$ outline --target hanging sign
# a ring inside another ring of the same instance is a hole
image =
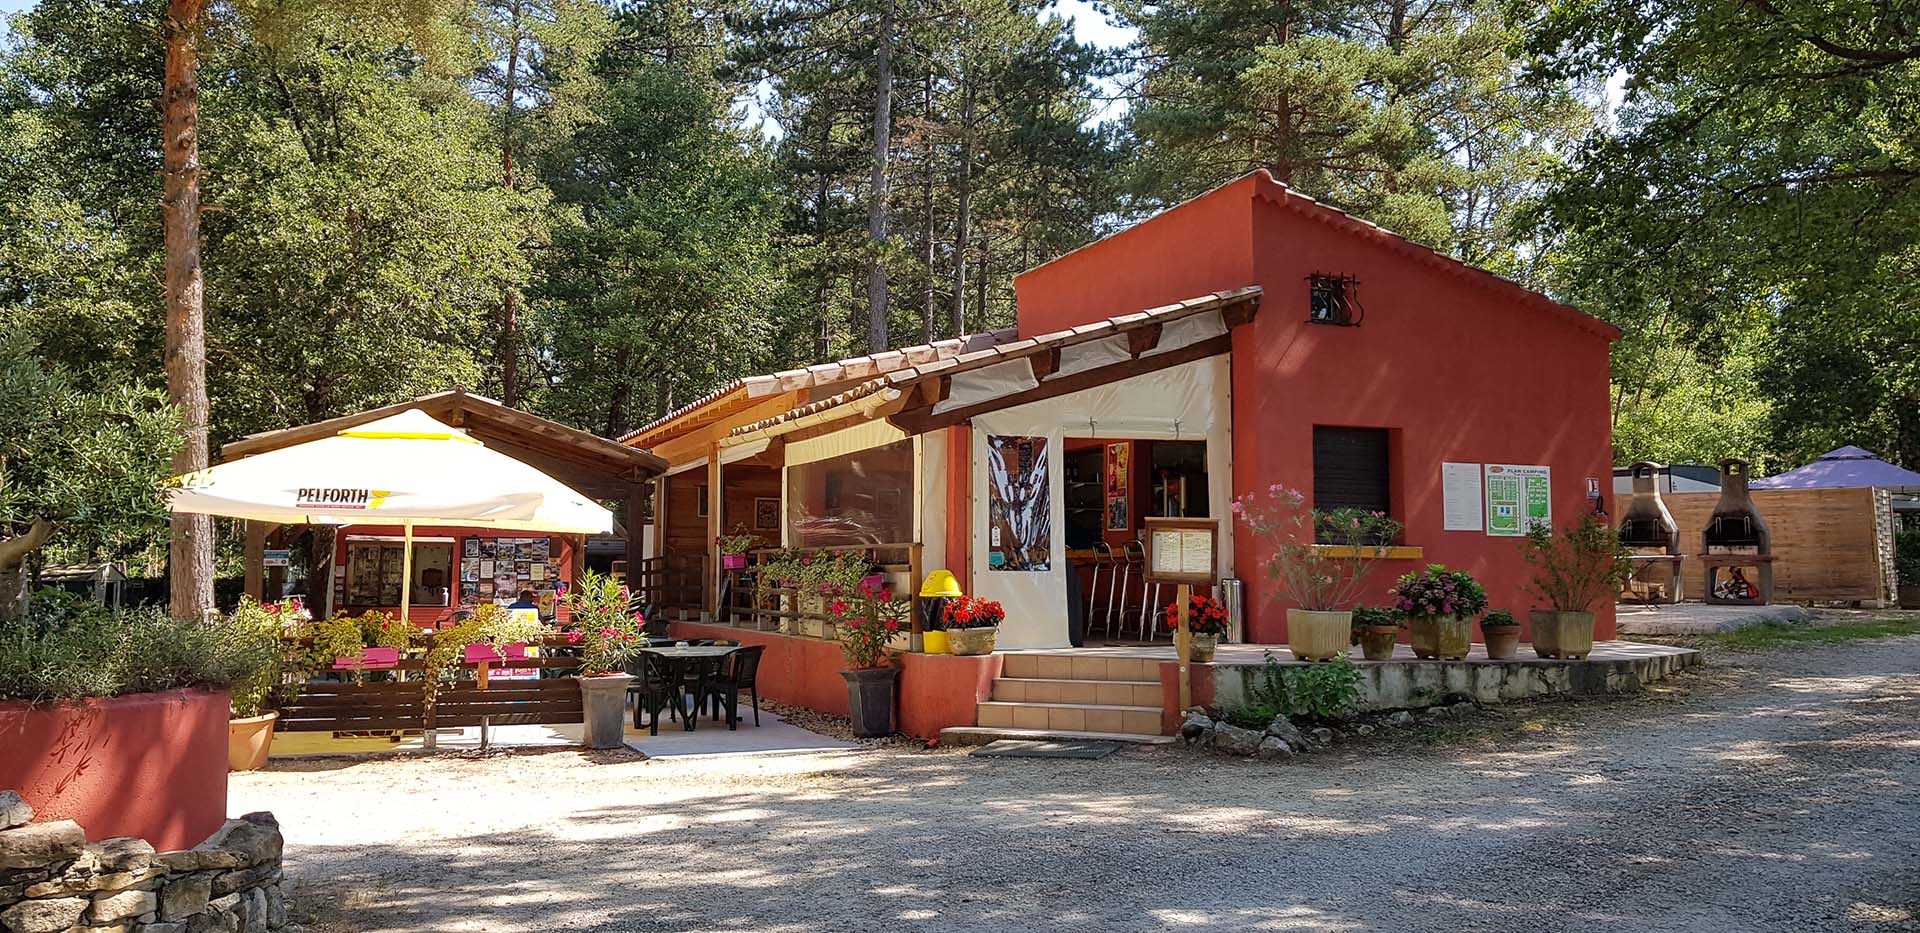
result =
[[[1541,465],[1489,464],[1484,467],[1485,510],[1486,532],[1489,536],[1520,537],[1537,524],[1552,527],[1550,467]]]
[[[288,549],[265,549],[263,553],[262,566],[267,567],[288,567],[290,563],[290,554]]]
[[[1147,545],[1146,578],[1148,582],[1167,583],[1212,584],[1217,577],[1217,548],[1218,522],[1212,519],[1149,517],[1145,520]]]
[[[1443,530],[1480,532],[1483,528],[1482,465],[1478,463],[1457,463],[1447,462],[1442,464]]]
[[[1597,500],[1601,498],[1601,489],[1599,477],[1586,477],[1587,489],[1586,497],[1590,500]]]

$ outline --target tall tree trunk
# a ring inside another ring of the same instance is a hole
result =
[[[502,138],[502,185],[510,191],[514,186],[514,123],[516,115],[518,70],[521,40],[521,4],[516,0],[509,9],[509,48],[504,72]],[[502,283],[501,321],[497,351],[502,387],[502,404],[516,408],[520,399],[518,374],[517,289],[510,283]]]
[[[988,243],[983,241],[978,251],[977,270],[975,286],[977,295],[976,312],[979,316],[981,329],[989,328],[987,304],[988,300]]]
[[[610,397],[603,437],[620,438],[627,431],[627,413],[631,405],[632,385],[630,377],[631,349],[623,347],[617,353],[613,363],[613,371],[617,376]]]
[[[832,321],[828,301],[830,269],[826,256],[827,208],[829,177],[824,168],[834,114],[828,112],[822,122],[819,148],[816,154],[823,167],[818,173],[814,219],[815,245],[820,251],[821,258],[816,272],[815,305],[818,314],[814,361],[820,363],[831,362]]]
[[[931,343],[936,339],[935,230],[933,118],[933,76],[930,68],[925,80],[923,93],[922,170],[924,268],[925,282],[922,313],[922,343]]]
[[[890,1],[878,24],[879,33],[875,62],[876,91],[873,112],[873,153],[869,205],[869,248],[867,294],[869,307],[868,336],[868,351],[875,354],[888,348],[888,272],[882,252],[888,236],[888,203],[889,167],[893,81],[894,9]]]
[[[970,74],[962,77],[964,85],[959,170],[956,191],[956,203],[952,319],[953,333],[957,337],[967,334],[967,268],[969,244],[975,109],[976,101],[974,84]]]
[[[658,372],[656,379],[656,401],[657,411],[656,418],[663,418],[674,409],[673,383],[668,373],[663,369]]]
[[[336,526],[328,525],[309,525],[310,538],[306,566],[306,605],[316,618],[323,618],[330,614],[332,586],[332,567],[337,544]]]
[[[203,469],[209,465],[208,428],[209,413],[205,369],[206,345],[203,272],[201,266],[197,70],[197,31],[204,0],[169,0],[164,26],[166,48],[162,122],[166,329],[163,349],[169,397],[182,419],[184,442],[171,461],[176,475]],[[172,516],[169,564],[171,613],[180,618],[198,618],[213,607],[213,526],[209,516],[179,513]]]
[[[29,583],[28,563],[33,553],[45,544],[53,530],[52,524],[44,518],[35,518],[32,524],[19,535],[0,539],[0,623],[16,619],[25,611]]]

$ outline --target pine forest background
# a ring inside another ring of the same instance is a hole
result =
[[[1611,320],[1626,331],[1614,354],[1617,458],[1703,462],[1737,453],[1771,471],[1849,442],[1920,467],[1920,195],[1920,9],[1883,0],[1122,0],[1076,14],[1105,18],[1124,44],[1084,45],[1061,12],[1035,0],[517,0],[373,2],[221,0],[202,16],[199,131],[212,444],[460,385],[614,438],[733,378],[1012,324],[1015,274],[1251,170]],[[13,490],[62,493],[66,466],[128,443],[165,446],[159,102],[164,58],[161,0],[45,0],[15,16],[0,53],[0,417],[0,517]],[[136,515],[95,523],[69,550],[109,550],[136,537]],[[75,502],[112,505],[111,490],[69,489]]]

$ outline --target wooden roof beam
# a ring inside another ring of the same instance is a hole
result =
[[[1126,331],[1129,353],[1136,358],[1156,348],[1160,340],[1163,328],[1161,323],[1156,322],[1145,326]]]

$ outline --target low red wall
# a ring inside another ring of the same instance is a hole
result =
[[[1162,735],[1177,735],[1184,713],[1178,697],[1179,669],[1177,660],[1159,664],[1162,699]],[[1213,664],[1189,663],[1190,705],[1211,706],[1214,700],[1214,687]]]
[[[838,672],[845,669],[841,648],[837,642],[690,622],[672,622],[669,631],[676,638],[724,639],[766,647],[757,675],[761,695],[781,702],[842,716],[849,715],[846,684]],[[948,655],[903,654],[896,723],[901,733],[924,738],[935,738],[944,727],[976,724],[976,703],[990,695],[992,681],[1001,667],[997,656],[963,657]]]
[[[220,828],[226,818],[228,769],[227,752],[228,695],[225,691],[181,690],[33,706],[13,701],[0,705],[0,789],[15,789],[35,811],[37,821],[70,819],[79,823],[91,839],[125,836],[143,837],[162,851],[191,848]]]

